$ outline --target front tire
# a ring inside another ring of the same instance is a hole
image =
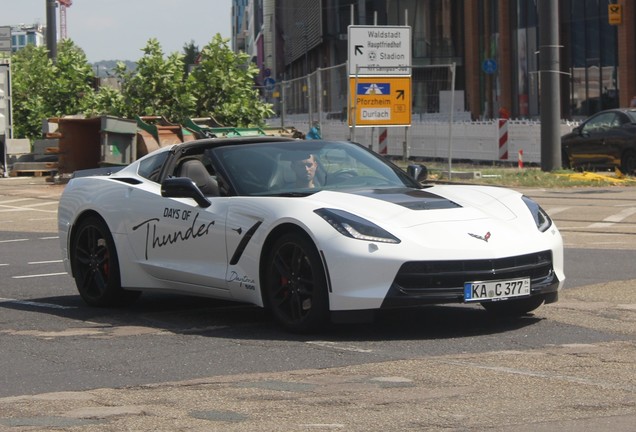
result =
[[[282,326],[291,331],[301,333],[313,331],[323,326],[327,323],[329,315],[329,309],[326,277],[322,262],[314,244],[305,236],[298,233],[290,233],[282,236],[275,241],[265,263],[264,297],[268,306],[275,318]]]
[[[118,257],[114,241],[106,223],[100,218],[93,216],[85,219],[80,223],[73,238],[71,264],[77,288],[82,298],[88,305],[102,307],[117,306],[132,301],[138,297],[140,292],[122,290],[121,284]]]

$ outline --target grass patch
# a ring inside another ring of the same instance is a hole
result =
[[[493,185],[511,187],[530,187],[553,188],[584,187],[629,186],[636,186],[636,176],[625,176],[619,171],[581,172],[570,170],[558,170],[551,172],[545,172],[537,167],[528,167],[524,168],[462,164],[453,164],[450,180],[448,174],[448,166],[438,162],[423,162],[428,170],[428,180],[432,182],[447,182],[467,184],[474,184]]]
[[[562,170],[550,172],[545,172],[538,168],[525,168],[521,169],[486,169],[481,172],[482,176],[474,180],[481,184],[503,185],[513,187],[534,187],[553,188],[566,187],[615,186],[629,184],[636,185],[633,179],[631,181],[626,178],[618,178],[614,174],[606,173],[596,173],[582,172],[582,173],[566,170]]]

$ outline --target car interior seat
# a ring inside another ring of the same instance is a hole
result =
[[[289,186],[294,184],[296,180],[296,176],[291,166],[291,162],[288,160],[283,160],[279,158],[275,171],[270,180],[270,184],[269,186],[271,190],[278,190],[283,189]]]
[[[199,188],[204,195],[209,196],[219,196],[219,187],[216,179],[211,176],[201,161],[197,159],[188,159],[181,163],[178,172],[178,176],[190,178]]]

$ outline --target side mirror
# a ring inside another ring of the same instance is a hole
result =
[[[163,181],[161,185],[161,194],[163,197],[174,198],[190,198],[195,200],[200,207],[205,208],[209,207],[211,203],[203,194],[201,191],[191,179],[184,177],[178,177],[176,178],[168,178]]]
[[[576,134],[580,136],[585,137],[589,136],[589,134],[588,132],[584,132],[583,127],[582,125],[573,129],[573,130]]]
[[[428,174],[428,170],[424,165],[418,164],[410,164],[407,168],[407,174],[418,182],[422,182],[426,180]]]

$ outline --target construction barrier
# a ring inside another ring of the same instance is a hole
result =
[[[379,145],[379,154],[386,155],[388,151],[387,141],[388,133],[388,129],[386,128],[382,128],[379,135],[379,139],[378,143]]]
[[[499,119],[498,123],[499,125],[499,160],[508,160],[508,119]]]

